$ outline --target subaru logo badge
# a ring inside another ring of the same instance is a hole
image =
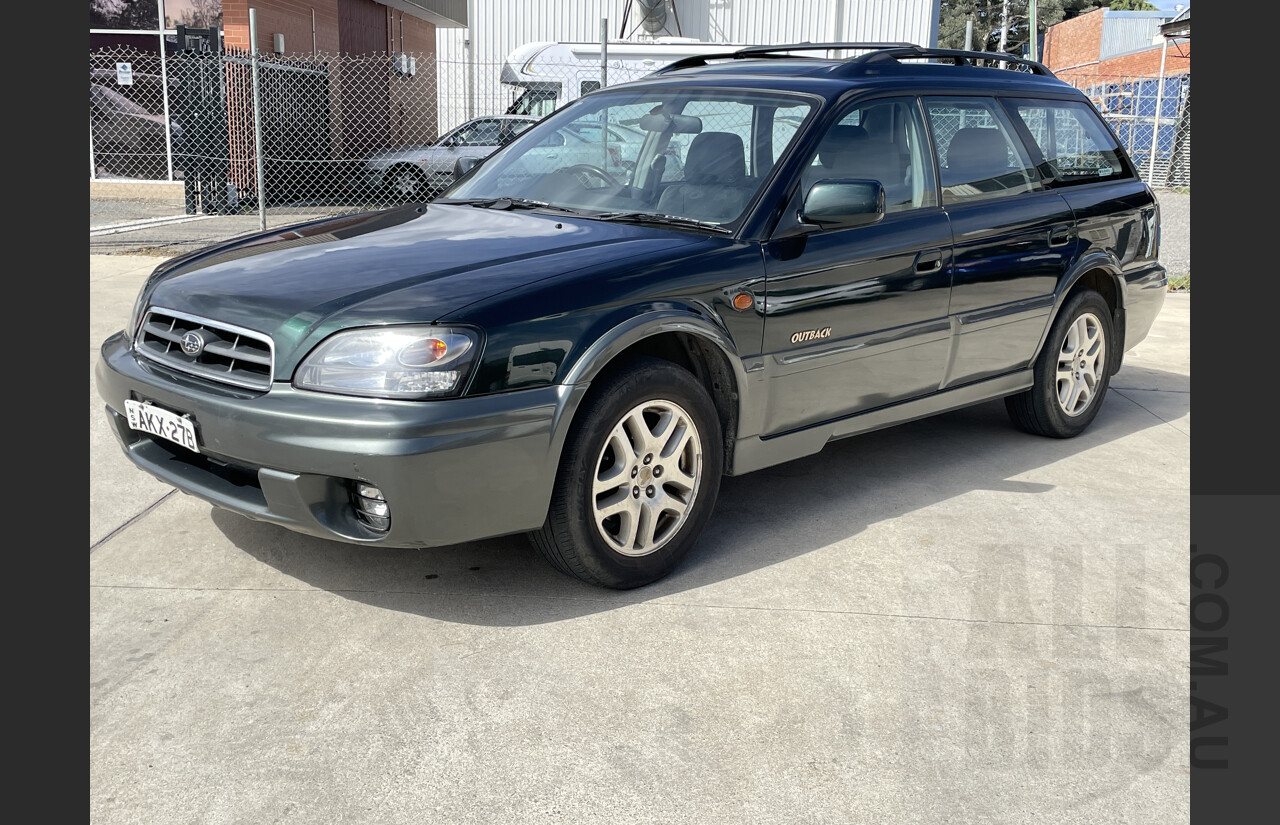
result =
[[[186,355],[193,356],[197,356],[204,350],[205,342],[202,336],[197,331],[192,331],[186,333],[181,340],[181,346],[182,350]]]

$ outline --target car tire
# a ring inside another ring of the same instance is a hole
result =
[[[388,198],[397,203],[425,201],[429,198],[429,185],[426,177],[421,170],[411,166],[399,166],[391,169],[386,173],[384,180],[384,190]]]
[[[1034,382],[1031,389],[1004,399],[1013,425],[1026,432],[1054,438],[1071,438],[1083,432],[1097,415],[1109,386],[1111,347],[1115,341],[1111,309],[1101,295],[1091,290],[1083,290],[1069,298],[1052,325],[1044,346],[1034,365]]]
[[[707,390],[690,372],[666,361],[648,357],[634,359],[597,381],[576,415],[564,448],[547,518],[542,528],[531,535],[534,546],[557,570],[593,585],[622,590],[643,586],[666,576],[686,557],[708,524],[718,493],[723,466],[721,430],[716,408]]]

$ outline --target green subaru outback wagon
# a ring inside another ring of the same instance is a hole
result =
[[[666,576],[694,549],[713,511],[721,479],[813,454],[832,440],[1003,397],[1014,427],[1057,439],[1077,435],[1098,415],[1123,354],[1145,337],[1166,295],[1156,199],[1090,101],[1035,62],[1004,57],[1005,68],[981,66],[991,55],[890,44],[801,44],[685,58],[637,82],[602,89],[561,108],[464,173],[437,200],[264,231],[161,263],[141,289],[128,327],[103,342],[95,381],[123,450],[138,467],[182,491],[244,516],[327,539],[386,547],[434,547],[523,532],[559,571],[600,586],[631,589]],[[611,124],[643,135],[557,163],[546,139],[564,129],[602,133]],[[832,47],[857,56],[830,60]]]

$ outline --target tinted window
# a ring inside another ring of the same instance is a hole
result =
[[[1043,156],[1045,176],[1064,183],[1087,182],[1104,178],[1133,177],[1133,172],[1124,161],[1115,141],[1092,106],[1083,102],[1052,100],[1017,100],[1011,102],[1009,108],[1024,125]]]
[[[90,84],[91,102],[104,109],[113,110],[119,113],[144,116],[150,114],[147,109],[132,101],[115,91],[98,84]]]
[[[1030,159],[1016,136],[1011,121],[993,98],[926,98],[924,102],[938,152],[944,203],[996,197],[1030,191],[1039,184]]]
[[[865,103],[845,113],[824,137],[803,178],[805,189],[818,179],[867,179],[880,181],[885,190],[886,213],[938,205],[933,179],[933,168],[920,112],[913,99],[903,98]]]

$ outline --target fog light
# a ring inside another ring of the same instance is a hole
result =
[[[382,532],[389,531],[390,519],[389,506],[379,488],[364,482],[354,481],[353,486],[352,502],[359,520],[370,528]]]

